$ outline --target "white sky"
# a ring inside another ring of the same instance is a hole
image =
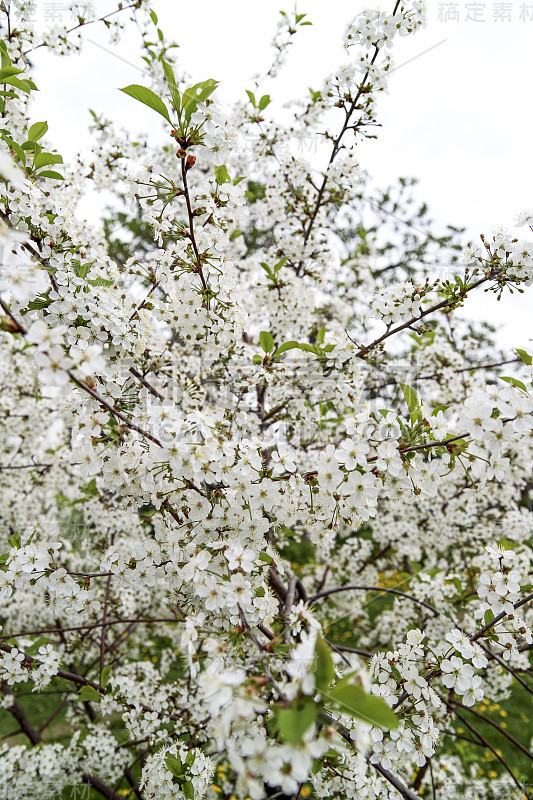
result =
[[[384,186],[402,175],[420,178],[419,198],[428,204],[435,221],[466,227],[468,236],[476,241],[482,231],[488,236],[496,225],[512,226],[515,214],[532,206],[533,162],[527,155],[530,149],[533,114],[530,99],[532,79],[533,0],[433,2],[429,2],[428,26],[416,35],[397,40],[393,51],[396,70],[390,77],[389,94],[381,96],[378,107],[378,139],[362,142],[358,150],[360,163]],[[117,91],[117,87],[143,82],[136,37],[129,37],[118,46],[110,47],[105,30],[92,25],[85,34],[88,40],[81,56],[58,58],[41,50],[35,53],[35,80],[40,89],[34,108],[34,120],[46,119],[50,126],[49,136],[65,159],[91,143],[87,131],[89,106],[132,131],[148,130],[160,137],[156,115],[139,113],[139,105]],[[190,4],[169,0],[153,0],[152,5],[167,36],[180,44],[179,62],[197,81],[212,77],[222,82],[216,93],[227,102],[243,96],[255,73],[264,71],[271,61],[270,44],[280,9],[292,10],[294,0],[197,0]],[[266,87],[274,99],[271,109],[320,85],[322,78],[348,58],[340,45],[345,24],[364,7],[392,8],[393,4],[340,0],[298,0],[298,11],[307,13],[313,25],[300,30],[276,87]],[[523,295],[508,295],[498,304],[493,297],[482,293],[469,305],[470,315],[502,325],[501,346],[531,348],[533,286]],[[68,4],[39,2],[39,13]],[[466,20],[474,6],[485,21]],[[443,15],[454,12],[459,20],[442,22]],[[87,203],[87,213],[94,213],[98,203]],[[115,6],[105,0],[99,6],[106,10]],[[526,239],[529,229],[520,229]]]

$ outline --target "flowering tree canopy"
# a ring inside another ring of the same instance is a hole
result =
[[[305,14],[281,12],[271,65],[230,109],[219,102],[214,77],[192,85],[146,0],[121,3],[101,18],[89,2],[74,2],[68,24],[37,32],[31,24],[33,0],[2,1],[0,172],[0,430],[0,675],[5,738],[0,743],[0,799],[68,797],[72,787],[86,786],[91,797],[198,800],[261,798],[530,798],[531,759],[526,725],[518,738],[484,711],[531,694],[532,452],[532,358],[527,352],[499,353],[486,326],[470,324],[462,311],[472,293],[521,291],[533,281],[533,245],[502,230],[465,250],[457,228],[439,232],[413,199],[410,181],[378,191],[356,158],[357,142],[374,134],[379,93],[386,89],[394,37],[413,34],[424,22],[420,0],[357,17],[345,28],[346,63],[279,115],[274,82],[294,37],[309,22]],[[143,121],[158,114],[164,143],[159,147],[92,112],[93,151],[65,164],[33,112],[32,52],[43,47],[65,56],[80,49],[86,24],[104,24],[116,38],[130,19],[139,28],[144,82],[122,88]],[[78,216],[79,202],[89,188],[115,193],[116,203],[100,227]],[[487,752],[495,768],[489,776],[478,764]],[[317,154],[304,153],[301,142],[318,140]]]

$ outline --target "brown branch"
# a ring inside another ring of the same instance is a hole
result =
[[[420,800],[419,795],[415,794],[406,786],[402,782],[399,778],[379,764],[372,763],[367,759],[368,763],[398,791],[405,800]],[[327,720],[329,724],[336,728],[345,741],[353,747],[354,744],[349,731],[346,727],[332,717],[326,712],[322,710],[321,715]]]
[[[372,342],[368,345],[360,348],[356,355],[359,357],[364,358],[369,351],[379,344],[393,335],[409,327],[435,311],[442,310],[446,308],[457,304],[457,299],[445,300],[427,309],[403,324],[385,332],[383,335]],[[467,292],[488,281],[488,277],[485,276],[467,287]]]
[[[176,617],[168,618],[142,618],[129,618],[114,620],[108,620],[104,622],[92,623],[85,625],[34,630],[11,634],[5,634],[0,636],[0,640],[9,639],[33,635],[40,635],[50,633],[56,633],[76,631],[87,631],[104,626],[111,626],[119,624],[145,624],[169,622],[185,622],[183,618]]]
[[[112,575],[111,573],[107,577],[105,598],[104,602],[101,637],[100,648],[100,661],[99,665],[100,679],[101,684],[105,660],[105,640],[107,620],[107,612],[109,603]]]
[[[158,391],[134,368],[130,368],[130,373],[139,380],[141,384],[147,388],[149,392],[162,401],[165,400],[164,396]]]
[[[28,330],[19,322],[16,319],[11,312],[4,300],[0,296],[0,305],[15,327],[14,332],[17,333],[17,332],[25,336]]]
[[[475,371],[481,369],[488,369],[497,367],[522,361],[521,357],[488,364],[481,364],[452,370],[452,374],[457,374]],[[422,380],[434,380],[443,376],[440,372],[437,372],[429,375],[419,375],[414,377],[413,382],[415,383]],[[378,385],[365,387],[369,391],[376,391],[391,385],[398,385],[396,378]],[[443,365],[442,370],[447,369]]]
[[[470,639],[471,642],[475,642],[485,634],[489,630],[493,627],[500,621],[510,615],[506,612],[500,612],[491,622],[486,625],[479,631],[473,636]],[[521,600],[513,604],[513,607],[515,610],[522,606],[533,599],[533,592]]]
[[[208,286],[203,273],[202,265],[200,255],[198,249],[194,232],[194,217],[191,204],[187,178],[187,169],[184,157],[181,160],[181,171],[189,223],[189,234],[196,261],[196,270],[201,280],[204,292],[208,293]]]
[[[360,99],[362,95],[366,90],[366,84],[373,66],[381,49],[378,44],[374,44],[375,49],[369,67],[365,73],[360,84],[359,84],[357,93],[346,113],[345,119],[340,132],[334,141],[328,164],[324,172],[324,177],[318,192],[314,209],[310,217],[308,225],[304,229],[303,244],[304,248],[309,239],[319,211],[322,205],[324,194],[328,181],[328,170],[341,148],[341,142],[346,132],[350,127],[354,127],[354,132],[361,125],[362,115],[359,119],[355,126],[350,126],[351,118],[358,105]],[[401,0],[397,0],[392,13],[394,17],[397,11]],[[296,271],[300,273],[304,260],[300,260]]]
[[[345,645],[335,644],[336,649],[343,652],[347,652],[356,654],[365,657],[371,658],[374,654],[372,652],[356,648],[350,647]],[[330,644],[333,644],[329,640],[325,640]]]
[[[462,716],[443,698],[441,698],[449,710],[456,715],[459,720],[475,735],[478,737],[485,747],[489,749],[496,757],[500,762],[518,787],[527,799],[527,800],[531,800],[531,796],[526,793],[524,785],[519,782],[516,776],[502,756],[498,752],[482,735],[477,729],[473,726]]]
[[[150,440],[162,448],[163,446],[160,441],[154,436],[138,426],[133,422],[122,412],[117,409],[84,382],[79,379],[73,374],[71,370],[66,370],[69,377],[75,384],[108,410],[118,419],[122,421],[127,427],[137,432],[145,438]]]
[[[98,777],[90,774],[84,774],[82,780],[91,786],[99,792],[106,798],[109,800],[124,800],[123,795],[116,791],[102,780]]]
[[[347,585],[320,592],[309,599],[310,604],[321,598],[329,596],[338,593],[348,591],[372,591],[388,593],[400,596],[410,600],[430,610],[435,616],[439,616],[440,612],[431,605],[408,594],[395,589],[375,586]]]
[[[19,723],[21,731],[25,734],[30,741],[32,745],[39,744],[42,740],[41,733],[31,725],[14,694],[13,695],[13,701],[7,709],[14,718]],[[11,694],[8,689],[6,684],[2,681],[2,690],[4,694]]]
[[[495,653],[488,648],[484,645],[480,643],[481,648],[487,653],[488,658],[494,660],[508,672],[512,675],[515,680],[517,680],[529,694],[533,694],[533,689],[529,686],[525,680],[520,677],[516,670],[512,669],[500,655]]]
[[[497,723],[489,717],[477,711],[471,707],[464,707],[451,700],[452,705],[458,707],[471,713],[500,732],[507,739],[530,759],[533,760],[533,754],[508,732]]]

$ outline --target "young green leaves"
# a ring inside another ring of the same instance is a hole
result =
[[[169,753],[166,755],[165,762],[166,766],[173,777],[173,782],[179,784],[186,800],[193,800],[194,796],[194,787],[192,782],[189,778],[189,774],[190,768],[194,763],[196,756],[195,750],[190,750],[187,755],[184,763],[182,762],[179,753],[175,756]]]
[[[101,698],[99,691],[94,688],[90,686],[83,686],[78,693],[78,699],[83,702],[100,702]]]
[[[361,686],[353,682],[353,672],[335,683],[335,669],[330,649],[327,643],[322,637],[318,635],[315,646],[313,669],[315,684],[315,695],[299,695],[288,707],[278,706],[275,712],[275,729],[282,740],[292,745],[298,745],[307,731],[320,717],[321,712],[330,716],[332,712],[341,712],[363,721],[368,724],[388,730],[398,727],[399,720],[387,703],[375,695],[367,694]]]
[[[514,377],[510,376],[501,376],[501,380],[502,380],[515,386],[524,392],[524,393],[529,394],[529,391],[526,385],[521,381]],[[519,357],[525,365],[530,366],[533,361],[533,357],[526,351],[522,349],[517,348],[516,351]]]
[[[184,92],[182,100],[182,109],[184,118],[187,124],[189,123],[192,115],[197,109],[200,103],[204,103],[209,97],[219,83],[213,79],[208,80],[198,83]],[[180,116],[180,125],[181,123],[181,117],[178,110],[178,116]]]
[[[296,349],[311,353],[319,359],[323,361],[327,358],[327,354],[333,350],[335,346],[332,344],[324,345],[325,337],[325,326],[318,331],[317,338],[317,344],[313,345],[292,340],[281,344],[276,350],[274,339],[270,333],[262,331],[259,338],[261,347],[270,361],[277,359],[284,353],[289,350]],[[253,363],[258,364],[265,362],[258,354],[253,357]],[[267,273],[270,268],[265,264],[260,264]],[[279,265],[273,268],[277,271]],[[274,275],[277,273],[270,273]]]
[[[387,730],[397,728],[400,722],[390,707],[380,698],[374,695],[366,693],[361,686],[351,683],[344,683],[344,679],[331,689],[328,695],[338,710],[353,717],[360,719],[369,724]]]
[[[28,142],[35,142],[43,136],[48,130],[48,125],[46,121],[41,122],[37,122],[31,125],[29,129],[27,134]]]
[[[260,111],[264,110],[270,103],[271,99],[270,95],[264,95],[257,101],[253,92],[246,90],[250,102],[254,108]]]
[[[420,401],[416,392],[412,387],[406,384],[399,383],[405,398],[410,414],[410,420],[413,425],[421,421],[422,417],[420,407]]]
[[[305,733],[315,721],[318,715],[319,707],[314,701],[310,700],[302,704],[295,703],[288,709],[278,708],[276,714],[276,723],[281,738],[286,742],[292,745],[297,745],[302,739]]]
[[[270,354],[274,348],[274,340],[271,334],[265,331],[261,331],[259,336],[260,344],[263,350],[266,354]]]
[[[218,84],[213,78],[198,83],[184,91],[181,96],[172,67],[166,61],[161,60],[170,98],[170,104],[177,117],[177,138],[182,146],[186,143],[189,133],[191,118],[201,103],[205,103]],[[162,99],[149,88],[133,84],[119,90],[151,108],[159,114],[168,122],[173,125],[168,107]]]
[[[27,131],[27,140],[21,144],[17,143],[10,137],[9,132],[5,129],[0,132],[0,136],[14,152],[16,160],[23,166],[27,174],[36,178],[49,178],[57,180],[63,180],[63,176],[54,170],[43,169],[51,165],[64,163],[62,157],[58,154],[43,152],[43,148],[39,141],[48,129],[47,121],[33,123]]]
[[[0,113],[4,114],[6,102],[10,98],[17,98],[18,94],[14,89],[21,91],[28,94],[32,91],[37,89],[36,85],[31,80],[18,77],[25,70],[12,66],[5,42],[0,41],[0,57],[1,61],[0,72],[0,84],[2,87],[0,90]],[[7,89],[8,86],[13,88]]]
[[[170,124],[171,122],[168,110],[162,100],[151,90],[145,87],[138,85],[130,85],[119,90],[151,108],[165,118]]]

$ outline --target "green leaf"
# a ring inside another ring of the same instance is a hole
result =
[[[315,347],[309,344],[305,343],[298,343],[298,349],[299,349],[306,352],[310,352],[316,355],[317,351]]]
[[[102,687],[105,688],[109,680],[110,675],[112,667],[112,665],[106,665],[102,671],[100,681]]]
[[[185,762],[187,764],[191,766],[194,764],[196,758],[196,754],[193,750],[189,750],[186,757]]]
[[[150,10],[149,13],[151,19],[154,24],[157,25],[158,23],[158,18],[156,14],[153,10]]]
[[[432,411],[431,416],[435,416],[437,415],[439,411],[446,411],[450,406],[450,404],[437,404]]]
[[[2,83],[5,84],[11,85],[18,89],[27,93],[29,93],[32,88],[36,88],[32,81],[25,80],[12,76],[8,76],[2,79]]]
[[[21,162],[25,165],[26,164],[26,160],[25,153],[21,146],[13,141],[11,143],[11,147],[14,151],[18,157]]]
[[[185,781],[182,786],[182,790],[186,800],[194,800],[194,784],[190,781]]]
[[[21,73],[24,71],[21,69],[19,69],[13,66],[4,66],[0,71],[0,82],[3,82],[5,78],[13,76]]]
[[[55,171],[49,170],[44,170],[36,174],[39,178],[44,177],[53,179],[58,180],[64,180],[64,176],[59,173]]]
[[[318,706],[313,702],[309,702],[301,708],[278,709],[277,714],[277,723],[280,735],[284,741],[295,746],[301,741],[303,736],[316,719],[318,712]]]
[[[95,287],[98,286],[103,286],[108,287],[113,285],[113,280],[106,279],[102,278],[95,278],[97,279],[89,280],[87,282],[88,284]]]
[[[148,106],[165,118],[169,123],[171,122],[167,108],[163,102],[154,92],[147,88],[139,85],[130,85],[119,90]]]
[[[21,539],[19,533],[12,533],[9,537],[9,542],[11,546],[18,549],[21,548]]]
[[[48,129],[48,125],[46,121],[42,122],[33,123],[29,129],[27,136],[28,141],[36,141],[40,138],[46,133]]]
[[[513,377],[500,376],[500,379],[513,385],[525,392],[527,395],[528,391],[527,388],[523,382]]]
[[[246,92],[250,100],[255,109],[256,105],[256,101],[254,93],[248,90],[246,90]]]
[[[11,65],[11,61],[8,54],[7,49],[6,43],[0,40],[0,47],[1,65],[2,69],[6,67]]]
[[[8,559],[10,555],[9,553],[5,553],[5,554],[0,555],[0,565],[2,565],[6,564],[7,560]]]
[[[180,108],[181,100],[180,96],[173,71],[169,64],[163,60],[162,61],[165,77],[167,83],[174,107],[179,114]]]
[[[38,170],[39,169],[44,166],[52,164],[63,163],[63,160],[61,156],[57,154],[47,153],[40,153],[34,156],[34,169]]]
[[[317,690],[322,691],[330,686],[335,676],[335,671],[330,649],[324,639],[318,635],[316,642],[314,655],[315,659],[314,667],[315,685]]]
[[[275,352],[274,357],[276,357],[289,350],[299,348],[299,343],[296,341],[289,341],[282,344]]]
[[[89,701],[99,702],[101,698],[100,693],[94,688],[90,686],[84,686],[78,693],[78,697],[80,701],[85,702],[91,702]]]
[[[261,561],[265,562],[269,564],[273,564],[274,562],[273,558],[267,553],[265,552],[261,552],[258,557],[260,561]]]
[[[38,651],[39,647],[43,646],[50,642],[50,639],[44,637],[40,637],[32,643],[30,647],[26,647],[25,650],[26,653],[31,656],[35,655]]]
[[[484,616],[484,624],[485,626],[490,625],[493,621],[495,617],[494,613],[491,609],[487,609]]]
[[[421,420],[420,403],[417,393],[413,388],[403,383],[399,383],[410,411],[410,417],[411,423]]]
[[[533,357],[529,354],[525,350],[517,348],[516,351],[519,356],[524,363],[530,367],[533,361]]]
[[[396,680],[399,685],[401,685],[403,681],[402,675],[395,665],[391,662],[390,664],[391,670],[391,672],[393,676]]]
[[[186,90],[183,95],[182,108],[187,123],[189,123],[192,115],[197,109],[199,104],[205,102],[215,89],[219,83],[213,79],[209,79],[195,85]]]
[[[399,720],[392,710],[381,698],[368,694],[359,686],[353,684],[333,687],[328,695],[342,712],[349,714],[354,717],[361,719],[369,724],[380,727],[387,730],[395,728],[399,725]]]
[[[89,482],[87,486],[80,488],[83,492],[92,496],[96,496],[98,495],[98,491],[96,485],[96,479],[92,478],[90,482]]]
[[[270,267],[266,262],[260,262],[260,265],[263,269],[269,278],[270,279],[274,280],[275,279],[275,275],[271,268]]]
[[[44,294],[40,294],[33,300],[28,303],[28,310],[41,310],[48,307],[51,304],[52,300],[48,297],[48,293]]]
[[[325,336],[326,330],[324,325],[319,331],[317,335],[317,340],[319,344],[323,344],[325,339]]]
[[[179,778],[183,776],[184,772],[184,768],[179,757],[180,756],[174,756],[170,753],[165,757],[165,762],[167,767],[173,776]]]
[[[21,146],[15,142],[7,133],[4,129],[0,134],[0,137],[5,141],[8,146],[16,155],[21,162],[25,165],[26,161],[25,153]]]
[[[76,275],[81,278],[85,278],[89,272],[94,262],[86,262],[82,264],[79,262],[75,261],[71,263],[75,264],[74,265]]]
[[[270,104],[271,100],[270,95],[266,95],[262,96],[257,107],[261,110],[263,110]]]
[[[221,165],[219,166],[215,166],[215,178],[218,185],[220,185],[231,181],[226,165]]]
[[[271,334],[262,330],[259,337],[261,346],[265,353],[270,353],[274,348],[274,340]]]

